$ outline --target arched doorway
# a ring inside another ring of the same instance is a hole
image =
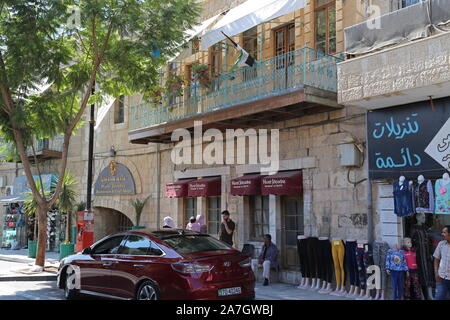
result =
[[[94,242],[110,234],[123,231],[128,230],[133,226],[133,222],[124,214],[119,211],[109,208],[95,207],[94,220]]]

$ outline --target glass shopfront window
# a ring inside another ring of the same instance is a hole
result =
[[[250,204],[250,240],[261,241],[264,235],[269,233],[269,196],[249,196]]]
[[[191,217],[196,217],[197,215],[197,198],[192,197],[190,198],[185,198],[184,217],[183,226],[181,227],[185,228],[187,224],[188,224]]]
[[[221,197],[208,197],[207,200],[207,217],[208,233],[212,235],[219,235],[221,219]]]

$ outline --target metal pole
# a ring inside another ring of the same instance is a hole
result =
[[[157,166],[157,210],[156,214],[157,218],[157,230],[160,230],[161,219],[160,216],[160,207],[161,187],[161,168],[160,149],[160,145],[158,142],[156,146]]]
[[[368,231],[367,229],[368,241],[369,243],[373,243],[374,239],[373,215],[372,196],[372,183],[370,178],[369,165],[369,160],[367,160],[367,215],[368,225],[367,223]],[[366,128],[366,150],[367,157],[368,159],[368,133]],[[368,127],[368,113],[366,110],[366,127],[367,129]]]
[[[89,136],[88,159],[88,165],[87,188],[87,192],[86,209],[89,213],[91,211],[92,203],[92,182],[93,160],[93,155],[94,139],[95,113],[95,104],[91,104],[90,114],[89,129]],[[91,92],[92,95],[95,94],[95,82]]]

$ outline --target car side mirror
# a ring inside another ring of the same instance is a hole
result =
[[[88,247],[82,250],[82,254],[89,255],[87,254],[91,254],[92,250],[91,247]]]

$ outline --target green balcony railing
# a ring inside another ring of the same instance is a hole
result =
[[[226,73],[213,80],[210,89],[202,88],[198,82],[193,81],[184,89],[182,96],[167,95],[162,100],[162,104],[141,104],[129,107],[129,131],[187,118],[237,105],[287,93],[303,88],[305,85],[333,92],[337,92],[337,81],[336,64],[343,59],[334,56],[328,55],[313,49],[306,47],[277,56],[261,62],[257,62],[254,66],[240,69],[231,73]]]

